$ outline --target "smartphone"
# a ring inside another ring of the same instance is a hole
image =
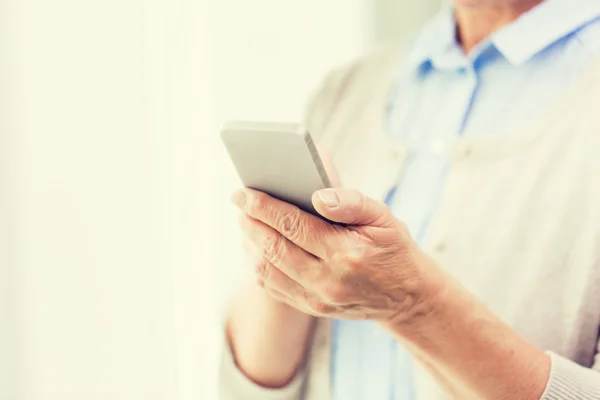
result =
[[[326,172],[316,147],[308,130],[300,124],[286,123],[239,121],[233,121],[225,124],[221,132],[221,138],[244,186],[267,193],[273,197],[292,204],[307,212],[319,216],[312,204],[311,198],[315,191],[331,187],[331,182]]]

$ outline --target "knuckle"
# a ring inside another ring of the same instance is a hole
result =
[[[267,276],[268,264],[267,260],[261,257],[260,258],[256,260],[254,267],[255,267],[255,271],[257,275],[258,276],[264,279]]]
[[[317,314],[325,315],[328,314],[332,313],[334,311],[334,307],[320,301],[314,299],[310,299],[308,302],[308,306],[311,311]]]
[[[318,302],[314,304],[314,311],[320,314],[329,314],[331,311],[331,307],[323,303]]]
[[[328,299],[335,303],[344,303],[348,297],[348,292],[344,285],[336,284],[329,287],[326,291],[326,295]]]
[[[341,251],[338,250],[340,249],[332,249],[329,256],[329,262],[333,265],[339,266],[345,264],[346,254],[345,252]]]
[[[304,234],[303,229],[302,217],[299,210],[295,210],[291,212],[286,213],[281,216],[280,223],[278,224],[283,235],[294,241],[299,238]]]
[[[343,272],[342,275],[347,276],[352,275],[358,272],[362,267],[363,262],[364,258],[363,251],[359,249],[354,249],[350,252],[339,253],[334,253],[332,260],[333,264],[338,266],[339,270]]]
[[[283,249],[283,241],[280,235],[276,233],[272,232],[264,236],[263,243],[263,248],[262,246],[263,255],[266,259],[276,263],[280,259],[282,255]]]
[[[341,260],[345,251],[344,238],[344,234],[339,232],[326,230],[326,228],[316,228],[306,232],[307,236],[312,240],[317,241],[321,244],[323,252],[321,258],[329,263],[336,264],[338,260]]]

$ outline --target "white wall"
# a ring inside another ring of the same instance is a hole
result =
[[[210,26],[216,95],[217,118],[239,117],[275,119],[297,119],[307,96],[329,68],[353,58],[363,51],[369,34],[365,31],[368,2],[361,0],[334,0],[325,2],[316,0],[286,2],[274,0],[212,0]]]
[[[15,230],[13,217],[13,201],[12,197],[13,187],[9,174],[10,163],[6,155],[6,149],[12,149],[13,136],[7,134],[12,113],[11,100],[6,93],[12,93],[10,76],[12,68],[9,57],[9,48],[8,41],[1,39],[7,37],[11,29],[8,11],[7,2],[0,2],[0,398],[18,398],[18,387],[16,370],[17,356],[16,350],[17,340],[17,311],[15,303],[14,278],[14,247],[15,243],[13,235]]]
[[[370,32],[372,41],[376,43],[387,42],[399,40],[417,31],[422,25],[426,21],[434,14],[438,11],[441,5],[446,0],[420,0],[416,1],[404,0],[372,0],[369,8],[370,14],[367,19],[368,23],[367,31]]]
[[[0,227],[9,249],[1,257],[2,277],[8,276],[9,304],[12,309],[6,322],[13,340],[7,345],[13,356],[0,361],[15,379],[0,397],[7,399],[172,399],[175,392],[174,369],[174,329],[172,321],[172,279],[168,264],[169,211],[167,205],[168,136],[164,132],[166,121],[163,63],[164,53],[162,2],[135,0],[128,1],[106,0],[101,2],[21,0],[4,2],[2,48],[3,71],[1,153],[3,175],[8,186],[2,186],[3,214],[11,223]]]

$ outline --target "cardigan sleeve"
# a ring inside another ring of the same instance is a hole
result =
[[[600,399],[600,341],[597,350],[595,362],[592,368],[586,368],[570,360],[551,352],[548,352],[551,359],[551,369],[549,379],[541,400],[585,400]]]

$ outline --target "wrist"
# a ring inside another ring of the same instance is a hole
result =
[[[311,322],[315,317],[302,312],[287,304],[272,297],[261,287],[255,283],[252,289],[253,294],[252,297],[256,299],[257,304],[262,313],[278,320],[286,321],[286,323],[292,326],[305,325]]]
[[[410,289],[411,300],[398,303],[395,312],[389,319],[379,322],[388,330],[392,331],[395,335],[408,339],[412,336],[422,336],[422,332],[430,330],[433,326],[447,319],[447,315],[453,313],[452,308],[457,306],[457,301],[462,296],[461,288],[455,280],[447,274],[425,255],[421,255],[419,263],[425,272],[415,281]]]
[[[521,337],[469,292],[443,270],[434,265],[427,269],[433,276],[421,279],[419,290],[421,304],[396,318],[386,321],[384,326],[402,342],[409,351],[427,360],[428,365],[435,370],[450,373],[441,381],[451,393],[460,393],[456,398],[462,398],[474,395],[479,398],[500,399],[506,398],[506,393],[512,393],[510,398],[531,399],[539,399],[546,385],[550,367],[549,357],[541,350]],[[450,380],[444,379],[452,375]]]
[[[252,381],[261,386],[271,388],[278,388],[286,386],[293,378],[304,361],[314,326],[315,318],[300,312],[291,307],[272,298],[257,284],[252,283],[246,286],[246,291],[240,295],[227,323],[226,329],[234,361],[241,372]]]

